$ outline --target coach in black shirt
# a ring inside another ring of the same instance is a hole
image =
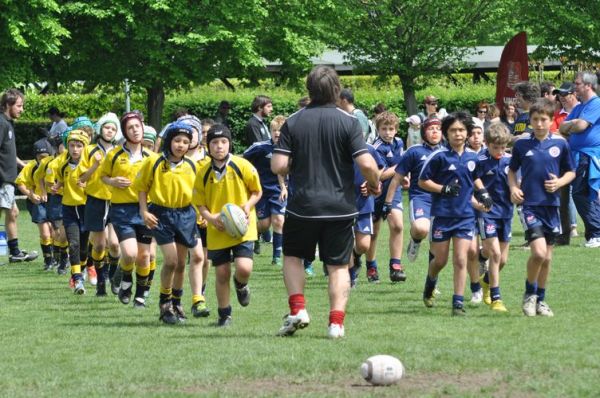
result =
[[[265,121],[265,120],[273,111],[272,101],[269,97],[262,95],[257,95],[252,102],[251,108],[253,115],[248,121],[244,129],[245,143],[247,147],[251,146],[254,142],[269,140],[271,137],[269,127]]]
[[[334,70],[325,66],[316,66],[308,76],[306,83],[311,101],[309,105],[289,117],[282,128],[279,142],[275,149],[271,164],[273,172],[277,174],[289,174],[292,188],[286,211],[286,218],[283,230],[284,278],[289,297],[290,312],[278,334],[285,336],[293,334],[297,329],[306,327],[310,320],[305,308],[303,292],[305,277],[302,259],[314,260],[316,244],[319,245],[320,258],[326,264],[329,274],[330,313],[328,335],[332,338],[344,337],[343,323],[350,285],[348,267],[354,239],[352,229],[354,219],[357,214],[354,189],[354,162],[358,165],[367,182],[370,193],[379,193],[379,171],[366,146],[358,119],[335,106],[341,90],[338,76]]]

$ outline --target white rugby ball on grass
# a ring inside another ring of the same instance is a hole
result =
[[[404,371],[404,367],[400,360],[390,355],[376,355],[367,359],[361,366],[361,375],[366,381],[374,385],[382,385],[382,386],[395,384],[403,377]]]
[[[220,215],[222,221],[226,232],[233,238],[239,238],[243,237],[246,233],[248,229],[248,221],[245,212],[238,206],[234,204],[228,203],[223,206]]]

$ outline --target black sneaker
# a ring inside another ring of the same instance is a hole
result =
[[[210,311],[207,307],[205,302],[204,301],[200,301],[200,302],[195,303],[191,308],[192,315],[196,318],[203,317],[207,317],[210,315]]]
[[[106,283],[104,282],[99,281],[97,285],[96,286],[96,296],[99,297],[103,297],[107,296],[106,287]]]
[[[44,265],[44,266],[43,270],[47,272],[52,270],[53,266],[53,263],[51,262],[46,262]]]
[[[35,251],[33,251],[29,253],[27,251],[21,250],[18,254],[14,255],[9,255],[9,263],[29,262],[34,260],[38,257],[38,253]]]
[[[260,246],[260,241],[258,240],[257,239],[254,243],[254,247],[253,251],[256,255],[260,255],[261,251]]]
[[[389,268],[390,274],[389,274],[391,282],[404,282],[406,279],[406,274],[405,274],[403,266],[400,264],[391,264]]]
[[[130,303],[131,299],[132,291],[132,286],[130,286],[127,289],[119,288],[118,297],[121,302],[121,303],[126,305]]]
[[[217,327],[227,327],[231,325],[232,323],[232,317],[230,316],[225,316],[227,317],[219,318],[219,319],[217,323]]]
[[[185,323],[187,319],[187,318],[184,311],[180,303],[179,305],[176,305],[172,306],[178,322],[181,323]]]
[[[57,274],[60,275],[65,275],[67,272],[67,267],[64,265],[62,264],[57,267]]]
[[[174,312],[171,300],[166,302],[161,304],[159,304],[160,312],[159,320],[166,324],[172,325],[178,323],[178,319]]]
[[[248,285],[245,285],[245,286],[239,289],[236,288],[236,293],[239,304],[244,307],[249,305],[250,299],[250,291]]]

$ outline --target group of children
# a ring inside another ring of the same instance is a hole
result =
[[[157,132],[144,124],[140,112],[128,112],[120,118],[109,112],[95,124],[85,117],[76,119],[63,137],[64,150],[55,154],[47,142],[39,141],[34,145],[35,160],[27,164],[15,182],[26,198],[32,221],[38,225],[45,270],[57,269],[58,274],[65,274],[70,264],[70,285],[76,294],[85,294],[84,275],[96,286],[96,296],[106,296],[108,283],[123,304],[133,303],[133,308],[145,308],[156,267],[156,246],[160,247],[163,259],[160,271],[159,319],[168,325],[186,321],[182,303],[186,266],[188,262],[193,317],[209,317],[205,294],[209,258],[214,266],[219,326],[231,325],[230,282],[232,278],[239,304],[246,307],[251,299],[248,283],[253,267],[253,249],[259,233],[273,228],[273,265],[281,266],[282,229],[289,186],[286,177],[271,173],[270,160],[286,117],[278,116],[271,121],[271,140],[253,144],[240,157],[233,154],[232,134],[226,126],[185,114],[164,129],[162,153],[153,152]],[[402,140],[397,136],[399,120],[392,112],[382,112],[376,119],[377,139],[367,148],[382,171],[382,195],[371,197],[359,172],[355,173],[356,201],[359,215],[355,223],[355,245],[350,270],[351,286],[355,286],[360,273],[362,255],[366,254],[366,275],[369,282],[380,282],[376,258],[377,239],[383,220],[389,224],[389,277],[392,282],[403,282],[407,276],[402,262],[403,224],[402,189],[408,189],[410,234],[407,256],[410,262],[416,261],[422,241],[429,235],[429,265],[423,293],[424,304],[431,308],[436,300],[438,275],[447,263],[452,241],[454,277],[452,315],[464,315],[464,294],[467,273],[471,280],[472,302],[484,301],[493,311],[506,312],[499,286],[499,273],[507,261],[514,204],[521,204],[526,238],[530,244],[523,312],[528,316],[553,316],[545,295],[555,236],[560,230],[558,189],[574,178],[567,141],[549,133],[555,106],[544,99],[530,107],[532,135],[515,141],[510,154],[506,153],[513,140],[503,123],[493,123],[486,132],[466,113],[453,113],[441,120],[432,115],[421,124],[421,143],[404,151]],[[220,218],[221,208],[229,202],[240,206],[248,217],[249,229],[240,239],[228,235]],[[490,264],[480,271],[483,262]]]

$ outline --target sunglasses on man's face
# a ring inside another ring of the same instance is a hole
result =
[[[478,110],[477,113],[486,114],[487,112],[487,110]]]

